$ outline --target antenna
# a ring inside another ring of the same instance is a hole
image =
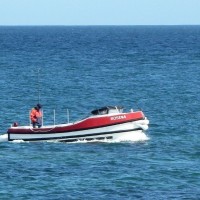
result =
[[[39,75],[40,69],[39,67],[37,71],[37,75],[38,89],[38,103],[40,103],[40,88]]]

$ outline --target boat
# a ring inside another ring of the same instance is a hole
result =
[[[134,134],[137,132],[145,132],[148,128],[149,120],[147,119],[142,111],[133,111],[133,109],[127,112],[122,111],[124,110],[122,106],[104,106],[106,107],[99,108],[92,111],[90,116],[72,123],[68,122],[64,124],[50,125],[44,125],[39,128],[33,128],[31,124],[27,126],[20,126],[16,123],[13,123],[7,132],[8,136],[8,141],[20,140],[25,141],[33,142],[40,141],[52,141],[65,142],[88,141],[99,141],[113,139],[115,140],[119,138],[128,134]]]

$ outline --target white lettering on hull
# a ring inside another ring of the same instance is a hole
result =
[[[126,116],[124,115],[120,115],[122,116],[116,116],[109,118],[112,120],[127,119],[126,118]]]

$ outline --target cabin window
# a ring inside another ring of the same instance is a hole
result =
[[[119,113],[119,110],[117,109],[109,109],[109,114],[112,114]]]
[[[108,114],[108,110],[101,110],[103,111],[99,111],[99,115],[103,115]]]

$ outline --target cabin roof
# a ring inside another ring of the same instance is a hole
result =
[[[109,110],[114,110],[119,109],[117,110],[122,109],[124,108],[121,106],[104,106],[106,107],[102,107],[98,109],[96,109],[90,112],[94,115],[99,115],[97,114],[104,112],[102,111],[106,111],[108,113]]]

